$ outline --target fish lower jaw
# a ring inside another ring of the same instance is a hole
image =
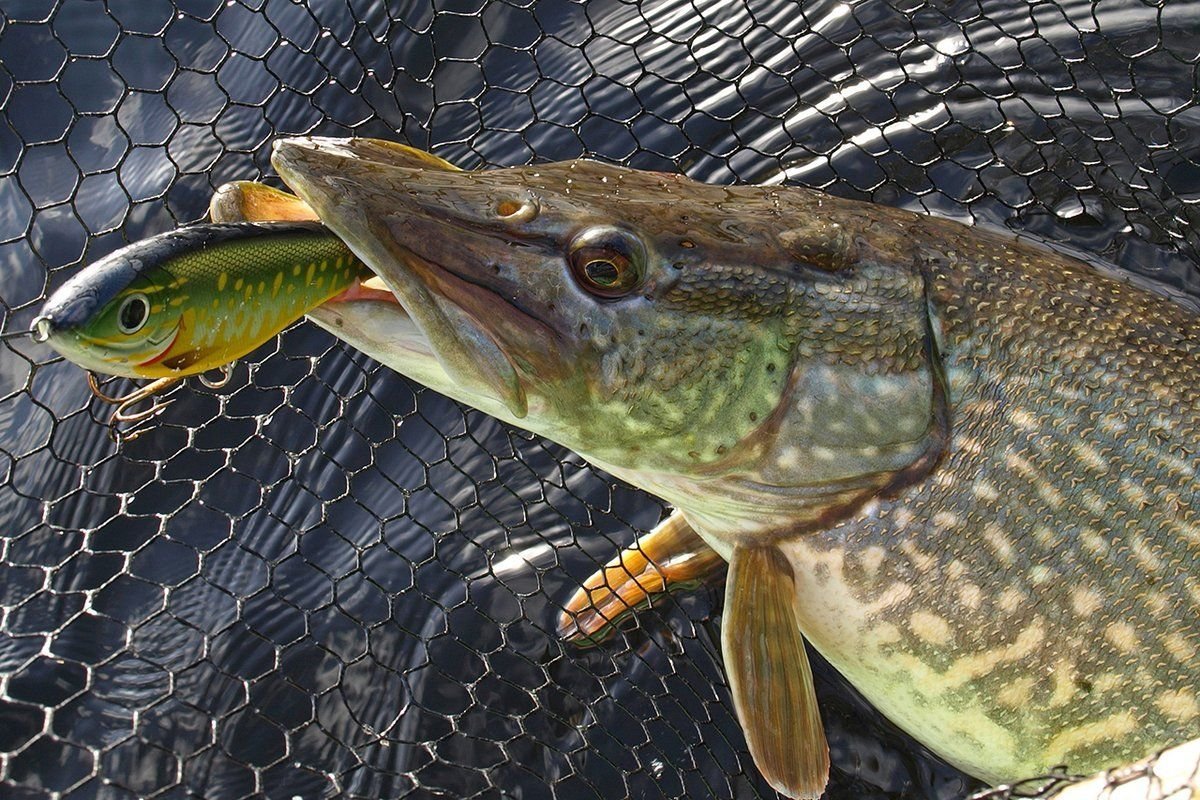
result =
[[[481,393],[464,384],[459,377],[448,372],[424,331],[393,295],[379,299],[372,293],[361,298],[340,297],[324,303],[308,312],[307,317],[339,339],[394,371],[420,384],[511,424],[520,424],[520,420],[512,414],[504,403],[489,392]]]

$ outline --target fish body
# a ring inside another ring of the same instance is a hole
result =
[[[96,372],[134,378],[173,378],[202,373],[224,366],[249,353],[312,308],[353,285],[365,269],[341,241],[316,222],[245,222],[199,225],[165,233],[122,248],[76,274],[49,298],[34,325],[34,334],[70,360]]]
[[[885,714],[951,762],[986,780],[1009,780],[1065,764],[1075,771],[1099,770],[1200,734],[1200,712],[1195,679],[1200,673],[1200,322],[1194,313],[1139,288],[1097,274],[1084,265],[999,236],[943,221],[876,211],[917,245],[913,264],[925,274],[934,342],[945,381],[949,435],[936,463],[925,476],[865,504],[818,533],[781,544],[796,575],[798,620],[807,638]]]
[[[331,302],[313,311],[316,320],[364,351],[441,391],[560,442],[627,481],[666,499],[706,546],[730,561],[722,636],[731,691],[755,761],[774,786],[795,797],[816,797],[824,786],[823,736],[799,632],[889,717],[955,766],[991,782],[1018,778],[1064,764],[1077,773],[1097,770],[1200,735],[1200,576],[1200,476],[1200,326],[1193,311],[1018,239],[947,221],[790,188],[721,187],[585,161],[469,173],[430,168],[403,152],[357,142],[306,139],[277,142],[274,163],[283,178],[392,290],[398,303]]]
[[[842,283],[811,331],[791,340],[793,363],[789,393],[775,407],[773,431],[756,430],[739,444],[759,442],[749,463],[703,480],[657,475],[650,480],[615,463],[609,469],[673,502],[710,547],[729,559],[748,538],[770,536],[792,569],[798,623],[806,638],[884,714],[948,761],[985,780],[999,782],[1046,771],[1059,763],[1088,773],[1200,735],[1200,713],[1195,678],[1200,672],[1200,321],[1193,312],[1141,289],[1104,276],[1084,265],[1006,237],[940,220],[821,197],[807,211],[837,219],[841,236],[858,243],[857,263],[903,265],[921,292],[879,301]],[[894,462],[895,442],[921,442],[921,397],[894,378],[906,374],[921,389],[917,341],[893,331],[908,318],[914,334],[923,315],[929,325],[930,395],[944,392],[944,429],[931,451],[907,450]],[[867,497],[852,494],[818,505],[819,518],[796,513],[814,485],[824,490],[876,470],[894,477]],[[786,315],[815,313],[810,283]],[[796,369],[815,354],[822,365],[815,379]],[[876,368],[838,376],[842,367],[867,362]],[[791,516],[792,523],[780,532],[772,521]]]

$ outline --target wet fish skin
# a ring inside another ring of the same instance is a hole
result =
[[[1200,326],[1194,313],[1143,290],[1098,274],[1087,266],[1010,239],[918,217],[904,223],[920,247],[915,259],[928,276],[932,315],[952,410],[952,435],[937,468],[893,498],[881,498],[820,535],[789,542],[785,549],[797,571],[799,617],[806,635],[887,715],[949,760],[992,782],[1040,772],[1060,762],[1082,772],[1107,767],[1200,734],[1194,676],[1200,673],[1200,582],[1200,517],[1195,498],[1200,481]]]
[[[745,627],[723,631],[733,697],[757,763],[775,786],[795,797],[820,794],[823,738],[804,688],[802,633],[884,713],[959,768],[992,781],[1020,778],[1065,762],[1075,772],[1102,768],[1200,734],[1194,676],[1200,673],[1199,513],[1194,502],[1200,468],[1200,327],[1192,311],[1010,236],[798,189],[715,186],[583,161],[473,173],[430,170],[401,151],[381,155],[353,141],[293,140],[277,144],[275,164],[287,181],[393,290],[404,310],[353,302],[322,305],[312,316],[347,341],[441,391],[571,447],[617,476],[667,499],[706,546],[732,562],[726,614]],[[580,236],[598,227],[634,239],[645,259],[636,287],[614,299],[584,289],[570,261]]]

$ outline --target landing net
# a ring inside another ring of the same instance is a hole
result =
[[[91,398],[81,371],[23,336],[48,293],[84,265],[128,242],[201,219],[214,188],[229,180],[270,178],[268,146],[278,134],[370,135],[411,143],[468,169],[588,156],[717,182],[784,182],[1023,232],[1157,280],[1180,296],[1200,296],[1200,3],[876,0],[792,2],[368,2],[364,0],[3,0],[0,4],[0,608],[0,796],[11,798],[773,797],[753,766],[733,714],[719,656],[719,588],[693,590],[631,620],[600,648],[565,646],[552,631],[562,603],[581,580],[666,513],[661,503],[613,480],[566,451],[412,385],[308,324],[297,324],[238,367],[230,385],[214,391],[189,381],[149,433],[118,448],[107,437],[108,408]],[[822,663],[817,678],[835,764],[829,798],[962,798],[980,785],[939,763],[879,718]]]

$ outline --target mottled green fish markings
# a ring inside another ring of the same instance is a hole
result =
[[[477,172],[461,172],[409,148],[364,140],[295,139],[276,143],[274,164],[290,187],[382,280],[394,296],[334,299],[310,315],[335,334],[417,381],[572,448],[602,468],[673,503],[676,514],[644,539],[643,555],[624,554],[569,604],[585,633],[666,582],[710,572],[718,555],[730,563],[722,642],[732,695],[756,762],[772,785],[795,797],[816,797],[825,785],[828,757],[801,634],[888,716],[948,761],[986,780],[1016,779],[1064,763],[1075,772],[1097,770],[1200,735],[1196,677],[1200,672],[1200,512],[1195,501],[1200,467],[1200,332],[1197,315],[1161,297],[1015,239],[946,221],[789,188],[707,186],[683,178],[582,161]]]

